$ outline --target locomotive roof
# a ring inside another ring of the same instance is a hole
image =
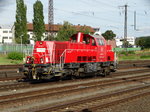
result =
[[[89,35],[95,38],[103,38],[103,36],[101,35]]]

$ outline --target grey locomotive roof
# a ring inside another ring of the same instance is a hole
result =
[[[103,38],[103,36],[99,35],[89,35],[95,38]]]

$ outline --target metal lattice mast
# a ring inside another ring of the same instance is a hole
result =
[[[124,26],[124,47],[127,48],[127,9],[128,5],[127,4],[123,6],[119,6],[122,7],[126,8],[125,9],[125,13]],[[127,50],[127,49],[126,48],[126,50]]]
[[[52,40],[53,34],[53,28],[54,20],[53,7],[53,0],[49,0],[49,3],[48,10],[49,8],[48,13],[48,40]]]

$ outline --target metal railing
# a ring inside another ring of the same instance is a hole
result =
[[[25,54],[32,54],[33,46],[34,45],[29,44],[25,45],[17,44],[0,44],[0,53],[6,54],[12,52],[21,52]]]

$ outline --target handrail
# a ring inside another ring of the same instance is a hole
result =
[[[60,56],[60,69],[62,69],[64,64],[65,56],[63,61],[62,59],[64,58],[62,58],[64,54],[65,54],[67,50],[71,50],[74,51],[72,50],[81,51],[86,51],[91,50],[92,51],[96,51],[96,49],[65,49],[61,55]]]
[[[63,67],[62,61],[63,61],[64,64],[64,60],[62,60],[63,55],[64,55],[64,52],[65,54],[68,49],[65,49],[61,55],[60,56],[60,69],[64,68]],[[64,59],[65,59],[65,58],[64,57]]]

